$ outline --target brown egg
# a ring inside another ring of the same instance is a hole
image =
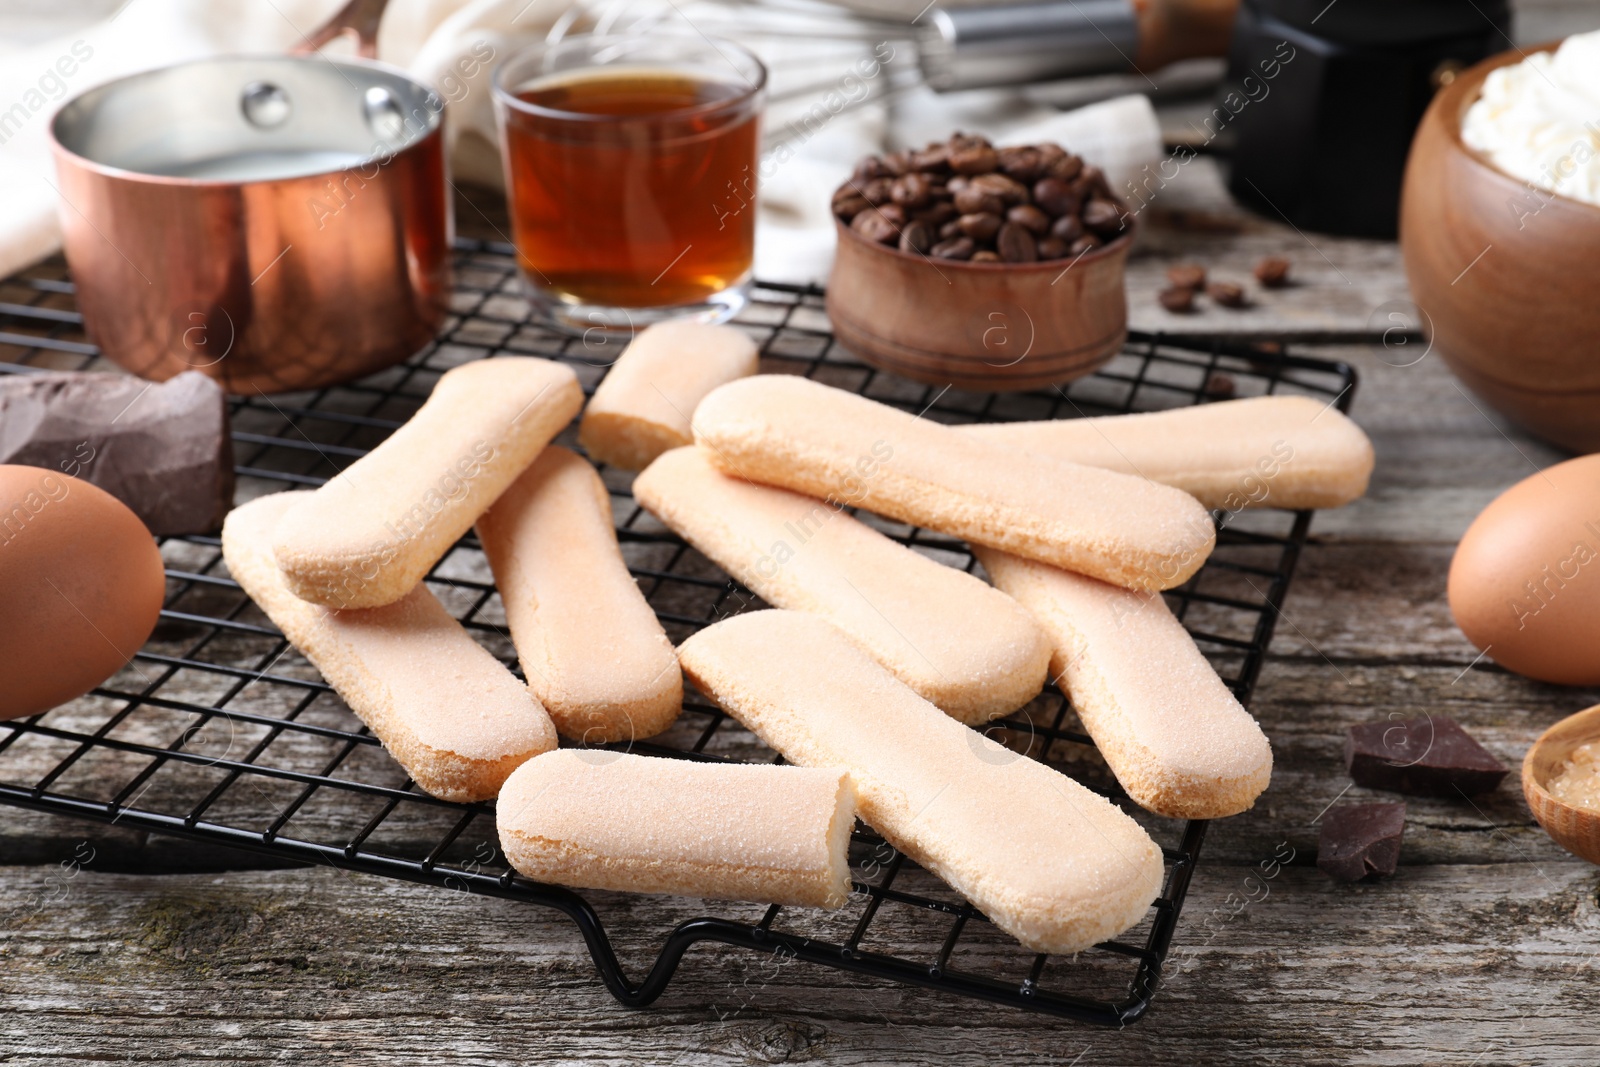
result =
[[[1519,482],[1499,496],[1474,520],[1459,544],[1450,569],[1447,592],[1454,619],[1467,637],[1493,660],[1512,671],[1545,681],[1571,685],[1600,685],[1600,455],[1590,455],[1560,463]]]
[[[128,507],[95,485],[45,468],[0,464],[0,605],[0,721],[41,712],[85,693],[120,669],[144,643],[157,622],[164,595],[163,564],[150,532]]]

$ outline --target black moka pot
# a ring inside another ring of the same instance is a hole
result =
[[[1346,235],[1392,237],[1396,234],[1402,173],[1412,136],[1433,94],[1461,69],[1509,46],[1507,2],[1494,0],[1240,0],[1221,99],[1232,146],[1229,189],[1238,200],[1269,217],[1282,218],[1303,229]]]

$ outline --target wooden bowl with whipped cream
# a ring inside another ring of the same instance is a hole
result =
[[[1528,751],[1522,767],[1522,782],[1525,796],[1535,818],[1557,844],[1589,862],[1600,864],[1600,766],[1594,749],[1580,751],[1581,746],[1592,744],[1600,749],[1600,704],[1561,720],[1544,733]]]
[[[1600,248],[1600,206],[1542,189],[1502,169],[1463,140],[1463,121],[1492,71],[1522,62],[1525,55],[1555,50],[1556,42],[1522,52],[1512,51],[1490,58],[1460,74],[1434,98],[1414,138],[1403,183],[1400,238],[1411,294],[1434,349],[1473,392],[1534,435],[1577,452],[1600,451],[1600,270],[1595,269],[1596,250]]]

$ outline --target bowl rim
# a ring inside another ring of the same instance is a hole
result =
[[[938,259],[928,254],[905,252],[896,247],[870,241],[854,230],[830,208],[830,212],[841,240],[849,239],[872,251],[885,253],[908,262],[934,265],[941,270],[947,266],[961,270],[992,273],[1022,273],[1055,269],[1070,270],[1072,266],[1088,261],[1095,262],[1126,251],[1137,233],[1138,227],[1137,213],[1128,210],[1124,200],[1112,193],[1110,197],[1122,208],[1130,223],[1125,231],[1112,240],[1072,258],[1065,257],[1026,263],[987,262],[973,263],[967,260]]]
[[[1600,212],[1600,205],[1575,198],[1516,177],[1498,166],[1486,155],[1466,144],[1462,136],[1462,123],[1467,109],[1480,98],[1483,83],[1494,70],[1526,61],[1535,54],[1554,52],[1567,38],[1558,38],[1522,48],[1514,47],[1485,58],[1457,75],[1436,97],[1434,106],[1449,144],[1471,162],[1500,181],[1514,185],[1519,190],[1533,190],[1561,202],[1592,212]]]
[[[1554,797],[1534,771],[1535,757],[1545,745],[1564,742],[1576,745],[1588,740],[1600,740],[1600,703],[1562,718],[1542,732],[1529,748],[1523,759],[1522,778],[1525,792],[1535,792],[1543,803],[1600,819],[1600,812],[1573,805]],[[1569,738],[1551,736],[1570,731],[1582,733],[1586,729],[1592,732],[1592,736]]]

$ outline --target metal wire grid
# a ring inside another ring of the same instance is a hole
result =
[[[169,596],[156,633],[130,666],[84,698],[39,716],[0,724],[0,802],[260,851],[288,861],[319,863],[554,907],[575,921],[605,985],[624,1005],[645,1006],[662,994],[689,946],[706,940],[1093,1023],[1125,1026],[1148,1010],[1204,837],[1205,823],[1161,819],[1132,808],[1060,695],[1049,691],[987,731],[1017,752],[1041,758],[1128,807],[1164,846],[1167,872],[1162,894],[1136,929],[1069,960],[1029,953],[867,828],[858,826],[851,847],[856,893],[840,913],[771,906],[756,921],[711,917],[682,922],[668,933],[642,981],[629,981],[591,898],[517,877],[498,855],[491,804],[451,804],[423,794],[225,574],[217,537],[165,538]],[[1097,374],[1066,387],[1027,394],[978,394],[918,385],[868,368],[834,345],[817,290],[762,284],[738,322],[760,342],[764,371],[801,373],[943,421],[1069,417],[1181,406],[1234,396],[1297,391],[1347,410],[1356,379],[1348,365],[1291,357],[1272,346],[1248,348],[1135,334],[1124,353]],[[439,374],[462,361],[508,353],[541,355],[571,363],[590,392],[618,351],[614,342],[559,336],[529,323],[506,245],[459,242],[454,314],[436,342],[404,365],[355,383],[305,394],[236,398],[231,404],[240,500],[280,489],[315,487],[369,449],[420,405]],[[1168,600],[1240,700],[1248,703],[1312,514],[1262,510],[1219,515],[1219,549],[1198,574]],[[624,472],[603,470],[629,565],[674,640],[760,602],[633,504]],[[0,283],[0,371],[25,374],[48,369],[109,369],[85,338],[59,261]],[[431,589],[491,651],[517,670],[496,593],[475,539],[469,534],[427,577]],[[739,725],[692,692],[677,726],[633,751],[694,759],[777,759]],[[906,545],[970,572],[977,563],[960,541],[861,515]],[[724,914],[750,906],[717,904]]]

